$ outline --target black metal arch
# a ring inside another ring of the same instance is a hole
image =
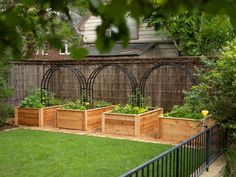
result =
[[[104,64],[101,66],[100,66],[93,71],[90,75],[88,79],[87,86],[88,95],[92,100],[93,98],[93,86],[96,78],[101,71],[106,68],[110,66],[113,66],[118,68],[127,76],[130,81],[132,89],[132,94],[135,94],[137,89],[138,89],[138,85],[136,80],[134,76],[130,70],[128,69],[123,65],[112,63],[110,64]]]
[[[194,85],[197,85],[198,83],[196,79],[191,72],[187,69],[177,64],[173,63],[167,63],[165,64],[157,64],[152,67],[145,72],[141,80],[140,81],[139,88],[142,95],[144,96],[145,92],[145,88],[146,82],[149,77],[153,71],[160,68],[164,66],[172,66],[177,68],[183,71],[186,75],[191,81]]]
[[[86,80],[84,76],[78,69],[73,66],[61,64],[60,64],[52,66],[49,70],[48,68],[47,72],[43,75],[43,77],[41,81],[41,92],[44,88],[44,90],[48,90],[50,80],[54,73],[61,68],[66,68],[73,72],[77,78],[79,82],[79,85],[80,93],[83,93],[84,90],[86,90]],[[41,100],[42,98],[42,93],[41,95]]]

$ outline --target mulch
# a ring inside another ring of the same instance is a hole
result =
[[[10,124],[5,124],[1,126],[0,127],[0,131],[11,129],[19,127],[18,126]]]

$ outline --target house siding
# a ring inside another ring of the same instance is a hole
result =
[[[156,32],[153,27],[147,27],[147,23],[141,23],[138,29],[138,38],[136,39],[131,40],[130,42],[143,42],[161,40],[168,40],[168,37],[166,32],[162,31]],[[91,16],[90,17],[87,21],[84,26],[84,42],[87,43],[94,43],[96,39],[96,27],[101,24],[101,20],[99,17]],[[132,18],[128,17],[127,21],[128,25],[132,32],[132,29],[137,28],[136,26],[136,22]],[[133,34],[129,35],[132,36],[132,35]]]
[[[99,17],[91,16],[90,17],[87,21],[84,26],[84,42],[86,43],[90,43],[95,42],[96,38],[96,27],[100,25],[101,23],[101,19]]]

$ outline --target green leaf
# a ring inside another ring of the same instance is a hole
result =
[[[94,8],[98,8],[102,3],[102,1],[100,0],[89,0],[92,5]]]
[[[88,56],[88,52],[87,49],[83,48],[73,47],[72,46],[70,50],[71,52],[70,56],[75,59],[79,60],[86,56],[87,54]]]
[[[49,35],[47,38],[47,40],[51,46],[56,48],[57,49],[61,49],[63,45],[62,46],[62,42],[61,39],[57,36],[53,35],[55,36]]]

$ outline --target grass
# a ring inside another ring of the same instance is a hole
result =
[[[157,155],[165,151],[171,147],[170,145],[164,145],[123,140],[86,136],[58,133],[40,131],[19,129],[7,132],[0,132],[0,177],[26,177],[30,176],[45,177],[113,177],[118,176]]]
[[[230,177],[235,177],[236,175],[236,143],[233,143],[227,150],[225,154],[226,158],[227,166],[226,164],[225,172],[225,176]]]
[[[144,176],[144,177],[151,176],[155,176],[166,177],[166,176],[170,177],[174,177],[178,176],[181,177],[196,176],[197,171],[200,172],[199,166],[201,168],[204,163],[204,150],[198,149],[194,149],[189,147],[185,147],[185,148],[181,150],[180,148],[179,153],[179,158],[177,158],[177,151],[172,151],[172,153],[165,156],[160,159],[158,160],[160,161],[155,161],[154,164],[150,164],[149,166],[144,167],[144,169],[139,171],[133,175],[132,176],[132,177],[137,176],[139,177]],[[178,170],[177,172],[177,168],[178,166]]]

